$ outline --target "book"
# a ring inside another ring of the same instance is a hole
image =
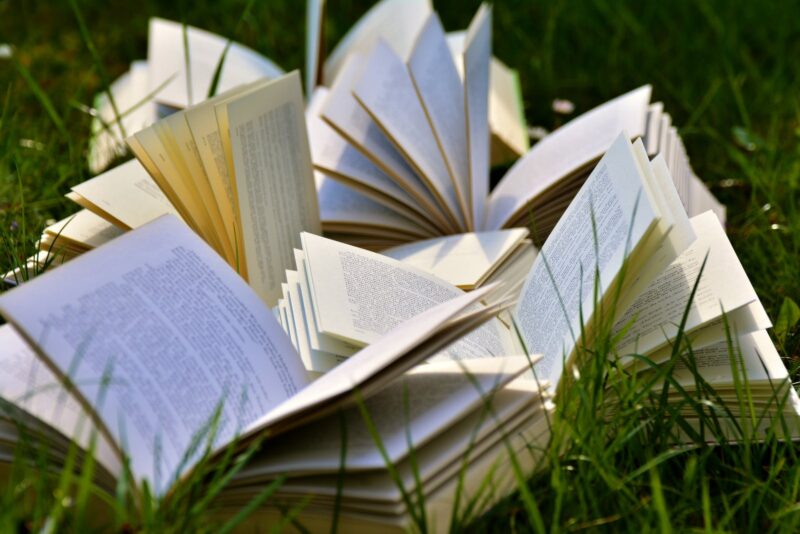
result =
[[[663,155],[650,160],[643,141],[621,132],[586,180],[536,256],[518,295],[511,297],[501,285],[484,286],[467,293],[421,269],[390,257],[303,232],[277,306],[272,309],[204,242],[175,216],[165,215],[1,296],[0,312],[11,324],[2,335],[24,337],[29,359],[50,369],[85,411],[118,462],[128,452],[136,478],[154,481],[158,494],[167,494],[191,468],[194,457],[179,462],[194,433],[225,397],[214,450],[234,440],[243,447],[259,436],[267,441],[254,458],[234,475],[217,503],[222,514],[238,510],[270,483],[282,482],[273,499],[254,513],[254,525],[280,519],[281,510],[304,505],[301,523],[315,530],[327,529],[336,505],[343,529],[410,528],[421,514],[428,528],[446,529],[460,505],[455,494],[478,499],[477,513],[516,487],[515,471],[530,475],[548,438],[548,414],[581,366],[582,346],[591,346],[598,332],[611,328],[621,367],[641,378],[643,387],[658,387],[669,379],[692,391],[699,375],[728,400],[737,399],[737,372],[753,372],[747,386],[761,413],[754,427],[786,415],[785,438],[798,436],[800,401],[766,331],[771,325],[715,214],[707,212],[689,219]],[[35,429],[46,424],[46,437],[56,443],[87,443],[84,435],[4,392],[5,402],[26,414]],[[697,356],[683,369],[667,348],[683,341],[687,335]],[[734,402],[721,418],[732,437],[745,416]],[[699,422],[686,440],[715,439]],[[738,361],[730,361],[729,332],[734,332]],[[107,481],[116,479],[112,464],[104,466]]]
[[[491,51],[491,9],[482,5],[459,44],[449,43],[437,15],[431,12],[420,26],[405,57],[386,42],[372,38],[372,48],[362,46],[341,63],[331,89],[320,88],[310,103],[307,119],[315,169],[350,188],[353,198],[357,194],[380,204],[417,227],[418,232],[441,235],[529,225],[535,244],[542,244],[600,157],[607,151],[620,129],[644,141],[650,156],[663,155],[685,208],[693,215],[712,207],[724,221],[724,211],[692,171],[681,139],[661,103],[651,103],[651,86],[640,87],[575,118],[537,143],[510,168],[493,190],[489,190],[487,103],[490,99],[487,84]],[[354,244],[379,237],[362,222],[374,216],[366,212],[354,218],[348,241]],[[456,61],[450,46],[459,46]],[[392,234],[387,241],[398,239]]]
[[[295,71],[276,79],[261,80],[235,88],[216,97],[175,113],[128,138],[131,149],[184,221],[218,252],[233,267],[238,270],[267,303],[275,303],[279,297],[281,277],[284,269],[293,262],[292,250],[301,231],[321,232],[313,171],[311,167],[299,73]]]
[[[286,74],[278,63],[239,43],[208,31],[161,18],[149,19],[148,30],[147,59],[134,61],[129,70],[112,83],[108,90],[98,94],[93,103],[92,137],[88,157],[89,168],[95,173],[103,171],[116,158],[126,154],[124,139],[177,110],[197,104],[216,94],[261,79],[274,79]],[[415,35],[418,21],[432,11],[430,1],[383,0],[371,8],[339,42],[329,58],[325,58],[324,37],[324,1],[309,0],[307,4],[306,38],[305,87],[309,96],[317,85],[332,84],[338,63],[352,52],[359,50],[377,37],[384,38],[400,52],[405,48],[406,35]],[[493,162],[500,163],[513,160],[528,149],[528,138],[517,72],[493,57],[491,89],[492,98],[490,112],[492,131]],[[460,32],[452,32],[452,38],[458,40]]]
[[[413,453],[405,432],[411,431],[416,446],[438,443],[428,464],[448,481],[458,477],[442,468],[442,439],[458,449],[469,447],[469,429],[458,427],[463,418],[479,414],[488,395],[516,383],[503,400],[512,404],[507,419],[541,409],[530,404],[540,396],[535,382],[514,380],[532,364],[526,355],[451,359],[442,351],[469,332],[484,325],[509,304],[505,299],[497,300],[497,287],[487,287],[448,299],[399,324],[314,381],[269,308],[215,252],[174,216],[164,216],[1,296],[0,312],[11,324],[0,328],[3,361],[1,396],[14,413],[1,419],[25,423],[14,428],[34,433],[62,461],[71,441],[87,450],[92,444],[99,467],[96,483],[112,492],[126,464],[138,485],[146,480],[156,495],[166,496],[189,475],[200,455],[190,447],[199,430],[212,421],[217,422],[207,444],[221,455],[227,446],[246,447],[257,439],[269,439],[263,450],[269,463],[255,462],[247,480],[266,468],[299,473],[298,462],[324,473],[339,462],[334,450],[306,451],[308,463],[299,448],[281,455],[281,436],[294,443],[296,433],[317,432],[329,417],[336,427],[340,411],[355,421],[358,416],[357,398],[367,399],[367,409],[381,408],[380,434],[398,464]],[[373,469],[383,460],[375,443],[370,447],[353,427],[352,453],[356,470]],[[399,403],[408,391],[415,392],[412,421],[406,418]],[[491,434],[505,424],[503,420],[480,418],[484,433]],[[11,434],[0,455],[7,458],[16,441]],[[241,488],[232,488],[230,500],[242,496]],[[391,519],[397,523],[409,520],[402,512]],[[32,304],[47,295],[47,307]],[[432,380],[440,386],[437,392],[428,390]],[[57,401],[64,411],[51,410]],[[7,423],[0,427],[12,434]]]

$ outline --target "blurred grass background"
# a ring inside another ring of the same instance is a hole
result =
[[[504,0],[494,4],[494,54],[520,72],[528,123],[552,129],[572,117],[641,84],[653,83],[655,100],[663,100],[686,144],[693,168],[728,207],[728,233],[773,322],[786,310],[776,337],[787,365],[796,376],[800,353],[800,336],[789,311],[800,298],[800,220],[797,213],[800,183],[800,2],[693,1],[663,2],[596,0],[583,2]],[[103,70],[111,81],[127,70],[132,60],[146,58],[147,22],[152,15],[182,21],[240,41],[288,69],[301,68],[304,55],[304,2],[297,0],[257,1],[241,26],[236,26],[247,1],[76,1],[103,65],[99,69],[80,33],[75,12],[68,1],[0,0],[0,42],[13,46],[13,58],[0,58],[0,234],[6,242],[0,269],[32,253],[45,221],[66,216],[78,208],[62,197],[70,185],[89,179],[85,161],[91,117],[84,111],[103,86]],[[612,484],[596,464],[578,464],[580,473],[568,483],[552,473],[531,482],[546,524],[569,530],[645,525],[664,527],[663,510],[669,510],[674,526],[740,530],[793,528],[785,519],[796,516],[800,470],[784,464],[794,454],[793,445],[771,444],[748,458],[748,464],[726,452],[688,452],[648,472],[632,496]],[[328,0],[325,32],[328,51],[367,8],[370,1]],[[513,498],[479,526],[499,531],[536,528]],[[434,2],[447,30],[464,29],[477,8],[478,1],[449,0]],[[622,447],[606,460],[619,469],[642,462],[642,450]],[[555,97],[575,102],[575,114],[565,117],[552,111]],[[712,480],[707,522],[705,503],[694,484]],[[575,493],[571,506],[558,500]],[[592,496],[598,483],[605,497]]]

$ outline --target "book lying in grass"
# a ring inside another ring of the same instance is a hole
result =
[[[260,79],[276,79],[285,73],[276,62],[241,44],[202,29],[160,18],[151,18],[148,27],[147,59],[133,62],[129,71],[113,82],[108,90],[98,94],[93,104],[92,138],[88,157],[90,170],[100,173],[116,158],[125,154],[124,139],[177,110],[201,103],[209,97]],[[341,60],[378,37],[383,38],[400,53],[407,47],[408,35],[415,35],[418,22],[433,10],[429,1],[384,0],[373,7],[340,42],[326,61],[324,50],[324,1],[308,1],[307,12],[305,86],[308,94],[323,81],[322,71],[327,72],[326,84],[332,83]],[[517,72],[492,57],[491,102],[492,156],[495,163],[512,160],[527,151],[528,139]],[[450,37],[457,41],[461,33],[456,31]]]
[[[392,211],[391,217],[400,217],[419,232],[436,235],[524,226],[531,226],[535,243],[542,243],[585,180],[590,170],[607,150],[620,130],[626,131],[632,139],[643,138],[651,156],[663,154],[685,207],[694,215],[712,203],[690,167],[683,145],[661,103],[650,104],[651,88],[645,85],[577,117],[540,141],[515,164],[490,193],[489,188],[488,131],[487,121],[489,64],[491,55],[491,10],[483,5],[471,22],[455,61],[436,13],[429,14],[417,32],[409,52],[405,57],[377,38],[344,61],[330,90],[321,89],[312,101],[307,115],[314,166],[318,171],[350,188],[350,195],[364,197]],[[374,209],[354,217],[347,241],[378,243],[376,228],[387,223],[373,214]],[[388,245],[399,238],[390,232],[385,236]],[[364,220],[375,219],[369,228]],[[367,203],[353,200],[353,206]]]
[[[12,325],[2,327],[0,390],[5,408],[0,426],[6,437],[0,455],[6,458],[17,444],[8,420],[23,423],[13,430],[33,433],[56,459],[64,460],[73,442],[97,460],[97,483],[111,492],[128,468],[136,485],[147,484],[156,495],[169,497],[181,491],[181,484],[200,484],[205,472],[196,466],[222,461],[228,446],[243,450],[262,439],[258,460],[242,481],[277,470],[289,476],[338,469],[340,453],[334,448],[319,448],[319,428],[339,428],[340,412],[357,422],[360,410],[379,410],[378,434],[394,463],[388,466],[382,463],[381,449],[354,425],[350,453],[353,471],[388,469],[427,451],[419,466],[437,480],[437,485],[457,483],[461,473],[450,464],[471,446],[465,418],[478,423],[484,436],[495,442],[498,431],[542,411],[541,396],[534,380],[514,381],[532,365],[528,356],[484,351],[450,357],[452,342],[463,343],[509,305],[496,285],[465,294],[459,291],[371,339],[369,345],[314,381],[270,310],[230,267],[183,223],[167,215],[0,296],[0,312]],[[402,512],[372,518],[373,523],[408,524],[410,514]],[[478,491],[484,471],[480,461],[474,475],[470,466],[465,491]],[[480,416],[489,400],[507,409],[502,417]],[[382,492],[394,491],[389,475],[375,485]],[[239,498],[244,490],[237,488],[222,500]],[[411,393],[410,412],[403,410],[404,397]],[[431,499],[431,504],[449,498],[449,494]],[[314,436],[304,445],[298,435]]]
[[[183,219],[232,266],[237,269],[267,303],[276,303],[280,292],[280,279],[284,270],[293,261],[292,250],[301,231],[320,232],[319,212],[305,126],[300,75],[296,71],[274,80],[261,80],[237,88],[172,115],[133,135],[128,142],[136,156]]]

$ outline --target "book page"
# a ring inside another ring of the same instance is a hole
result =
[[[543,360],[537,368],[537,376],[557,383],[565,361],[580,337],[581,319],[587,324],[595,308],[594,289],[598,283],[598,299],[602,297],[619,272],[629,252],[635,250],[658,220],[654,209],[643,192],[643,178],[639,173],[633,150],[625,135],[621,134],[591,174],[566,211],[539,253],[528,276],[513,315],[514,319],[529,353],[543,353]],[[595,275],[595,269],[599,270],[599,280]]]
[[[169,214],[179,217],[177,211],[165,196],[139,161],[133,159],[87,181],[72,187],[71,190],[76,193],[101,210],[100,217],[106,212],[127,229],[137,228],[165,214]]]
[[[83,403],[97,412],[105,432],[131,456],[131,469],[137,479],[147,479],[161,496],[177,476],[182,457],[196,432],[206,428],[217,407],[222,407],[214,445],[223,447],[237,432],[307,384],[305,369],[273,314],[219,256],[178,220],[168,215],[0,296],[0,312],[26,334],[61,373],[69,374]],[[47,311],[35,304],[48,301]]]
[[[619,342],[620,354],[638,353],[645,354],[659,347],[675,336],[705,258],[706,262],[690,308],[685,330],[689,332],[707,323],[721,318],[724,312],[730,312],[759,300],[740,262],[716,216],[710,211],[691,219],[693,229],[697,237],[694,243],[684,252],[640,294],[615,325],[616,333],[627,327]]]
[[[487,318],[497,313],[496,309],[478,304],[481,300],[492,300],[497,287],[486,287],[481,289],[455,297],[432,307],[408,320],[400,323],[384,335],[343,362],[254,423],[246,431],[247,437],[268,428],[278,431],[299,426],[307,420],[319,417],[352,403],[356,395],[362,393],[366,399],[381,385],[385,386],[394,379],[432,355],[441,347],[445,346],[485,322]],[[512,359],[527,364],[527,358],[512,358]]]
[[[382,254],[430,273],[462,289],[467,289],[477,286],[501,264],[515,249],[528,234],[528,229],[517,228],[492,232],[467,233],[424,240],[383,251]]]
[[[351,57],[322,105],[319,115],[326,121],[349,143],[356,148],[377,167],[394,181],[414,199],[438,228],[453,231],[452,223],[448,221],[431,192],[380,128],[354,97],[351,90],[362,73],[365,57],[360,55]],[[334,169],[326,169],[330,172]]]
[[[97,174],[103,171],[116,157],[123,156],[126,151],[124,138],[148,126],[157,120],[157,106],[148,92],[148,61],[139,60],[131,62],[130,69],[111,84],[110,90],[120,116],[118,117],[108,97],[108,93],[104,91],[97,94],[93,103],[93,107],[96,113],[92,121],[92,137],[89,142],[88,164],[92,173]]]
[[[10,324],[0,326],[0,398],[35,417],[76,443],[84,450],[88,450],[95,439],[95,458],[112,476],[120,477],[123,468],[120,456],[115,447],[104,435],[100,434],[87,413],[81,405],[65,388],[56,374],[51,371],[24,339]]]
[[[123,230],[88,210],[84,209],[44,229],[44,234],[51,235],[56,243],[53,250],[57,251],[61,240],[76,244],[89,249],[102,245],[123,234]]]
[[[519,369],[519,365],[511,366],[508,361],[493,358],[472,360],[461,362],[439,362],[415,367],[386,389],[365,401],[365,406],[373,420],[390,460],[395,464],[409,454],[409,436],[418,454],[423,444],[447,432],[454,423],[479,407],[484,400],[491,397],[491,392],[505,385]],[[253,477],[290,471],[317,472],[336,472],[341,465],[341,420],[337,417],[328,417],[308,426],[292,431],[273,442],[243,472],[243,477]],[[354,407],[345,411],[347,434],[347,450],[346,465],[348,470],[385,469],[385,462],[367,429],[359,409]],[[404,396],[408,403],[408,411],[404,411]]]
[[[467,32],[463,54],[464,70],[464,93],[468,133],[467,138],[469,145],[469,176],[471,207],[476,229],[484,229],[485,208],[489,191],[490,134],[489,129],[489,94],[492,29],[492,17],[491,8],[484,2],[475,16]]]
[[[339,42],[326,60],[324,67],[324,84],[330,86],[335,82],[346,61],[355,54],[369,52],[378,39],[383,39],[400,57],[405,59],[412,48],[416,36],[432,11],[431,0],[381,0],[359,19]]]
[[[176,161],[180,163],[180,171],[188,182],[193,184],[209,218],[217,240],[221,247],[221,252],[229,264],[233,264],[235,260],[234,252],[225,221],[210,180],[206,173],[197,145],[190,128],[185,113],[176,113],[162,120],[168,129],[169,149],[176,153]]]
[[[321,87],[316,93],[306,113],[306,117],[313,162],[316,169],[339,179],[358,186],[361,191],[368,190],[372,195],[394,210],[400,210],[433,229],[425,212],[410,194],[352,145],[318,115],[328,93]]]
[[[357,226],[372,226],[385,229],[400,230],[418,238],[428,237],[433,233],[428,229],[420,226],[416,223],[353,189],[330,178],[319,172],[315,172],[315,176],[321,221],[324,229],[333,223]]]
[[[384,42],[378,41],[366,60],[366,64],[359,79],[353,87],[353,95],[386,134],[398,151],[402,154],[431,192],[439,205],[458,228],[466,229],[466,220],[458,202],[455,185],[451,177],[427,116],[405,64]]]
[[[273,306],[280,297],[280,285],[285,270],[293,265],[293,249],[300,246],[299,235],[301,231],[321,233],[316,191],[304,116],[304,110],[299,75],[296,71],[265,86],[220,104],[226,108],[230,131],[235,185],[242,226],[242,237],[249,283],[268,305]]]
[[[319,332],[362,345],[372,343],[401,323],[439,304],[458,297],[463,292],[450,284],[412,266],[405,265],[394,259],[307,233],[302,233],[303,248],[311,281],[310,287],[312,304],[315,309]],[[493,320],[447,349],[441,358],[460,359],[519,354],[519,348],[509,329],[497,320]]]
[[[323,29],[324,25],[325,0],[307,0],[306,5],[306,34],[305,57],[305,91],[307,98],[311,98],[313,92],[322,77],[322,67],[324,43]]]
[[[643,136],[651,90],[649,84],[620,96],[574,119],[547,136],[537,144],[510,169],[493,190],[489,198],[486,230],[500,229],[509,221],[514,220],[534,198],[571,173],[591,163],[606,152],[622,130],[632,138]]]
[[[474,230],[472,210],[469,204],[469,153],[467,145],[467,126],[463,86],[447,43],[443,27],[436,13],[432,13],[420,33],[408,62],[408,69],[454,184],[460,208],[465,215],[468,229]]]
[[[150,18],[148,45],[149,85],[151,92],[167,82],[165,86],[156,96],[157,102],[178,108],[184,108],[206,100],[217,67],[224,53],[224,60],[217,87],[218,95],[236,86],[263,78],[273,79],[283,75],[283,70],[271,61],[252,50],[234,42],[226,49],[228,39],[204,30],[159,18]],[[188,42],[188,53],[184,46],[184,29]],[[190,67],[187,72],[187,58]]]

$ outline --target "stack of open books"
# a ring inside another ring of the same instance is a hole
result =
[[[491,192],[488,173],[494,147],[492,106],[491,10],[482,6],[465,34],[449,38],[427,2],[386,1],[362,20],[324,64],[312,54],[307,88],[326,78],[330,88],[317,88],[306,106],[298,73],[266,72],[275,66],[245,49],[230,47],[217,95],[206,99],[217,60],[188,74],[153,50],[153,42],[182,38],[180,26],[154,21],[147,82],[174,113],[128,132],[127,142],[137,158],[79,185],[67,195],[84,210],[45,229],[39,254],[28,262],[70,261],[0,296],[0,313],[8,323],[0,328],[0,461],[12,461],[17,444],[32,437],[42,442],[55,466],[65,463],[72,443],[98,460],[97,485],[110,493],[127,473],[165,498],[194,476],[253,446],[258,450],[213,502],[222,516],[239,510],[272,483],[278,490],[251,518],[256,527],[277,520],[289,509],[304,507],[298,523],[313,530],[328,530],[335,509],[343,530],[422,527],[441,530],[484,511],[535,471],[548,442],[550,416],[596,338],[611,331],[618,367],[652,388],[675,383],[691,394],[700,375],[729,406],[721,430],[735,440],[745,420],[757,434],[782,415],[784,438],[800,437],[800,401],[768,333],[771,323],[724,232],[724,210],[692,172],[680,137],[646,85],[574,119],[529,149]],[[222,53],[224,41],[188,28],[189,44]],[[760,419],[738,410],[742,371]],[[686,413],[690,439],[714,439],[692,413]],[[691,342],[695,358],[689,367],[675,366],[674,353]],[[311,2],[309,27],[319,29],[323,4]],[[110,136],[95,145],[117,150]],[[321,41],[318,32],[309,40],[314,51]],[[159,78],[175,69],[178,79]]]

